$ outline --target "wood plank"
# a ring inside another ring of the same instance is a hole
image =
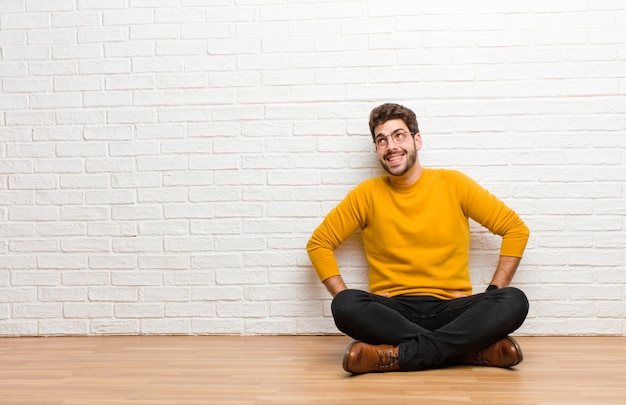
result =
[[[487,403],[518,404],[626,404],[626,337],[518,337],[524,353],[524,362],[512,370],[483,367],[458,367],[418,372],[371,374],[351,376],[341,369],[342,354],[350,340],[343,336],[112,336],[108,337],[0,338],[0,404],[118,404],[124,402],[147,404],[299,404],[392,403],[483,404]]]

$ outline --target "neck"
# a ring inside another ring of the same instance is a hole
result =
[[[404,187],[409,186],[416,183],[420,179],[422,172],[422,168],[418,160],[413,167],[406,173],[400,176],[389,175],[390,182],[395,186],[400,187]]]

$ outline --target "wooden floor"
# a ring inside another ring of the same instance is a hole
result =
[[[165,337],[113,337],[0,338],[0,404],[7,404],[207,404],[509,404],[626,404],[626,337],[517,337],[524,352],[524,362],[512,370],[482,367],[462,367],[416,372],[374,374],[351,376],[342,370],[341,360],[349,339],[342,336],[319,337],[307,336],[271,336],[257,337],[187,336]]]

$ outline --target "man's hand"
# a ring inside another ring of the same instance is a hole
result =
[[[330,277],[323,281],[323,283],[332,296],[334,297],[340,292],[347,289],[347,287],[341,277],[340,275]]]

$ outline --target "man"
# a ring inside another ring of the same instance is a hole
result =
[[[343,361],[344,370],[356,374],[372,372],[420,370],[458,364],[510,367],[522,362],[522,352],[517,342],[508,335],[521,326],[528,312],[528,300],[522,291],[509,286],[519,264],[529,236],[529,230],[515,212],[468,177],[456,171],[421,167],[418,156],[422,141],[414,111],[398,104],[384,104],[371,111],[369,125],[378,158],[387,175],[365,181],[352,190],[326,217],[308,241],[307,250],[316,272],[334,298],[331,307],[336,327],[355,340],[348,346]],[[486,292],[473,295],[469,272],[469,217],[502,238],[499,262]],[[360,227],[369,270],[369,292],[348,289],[341,277],[334,250]]]

